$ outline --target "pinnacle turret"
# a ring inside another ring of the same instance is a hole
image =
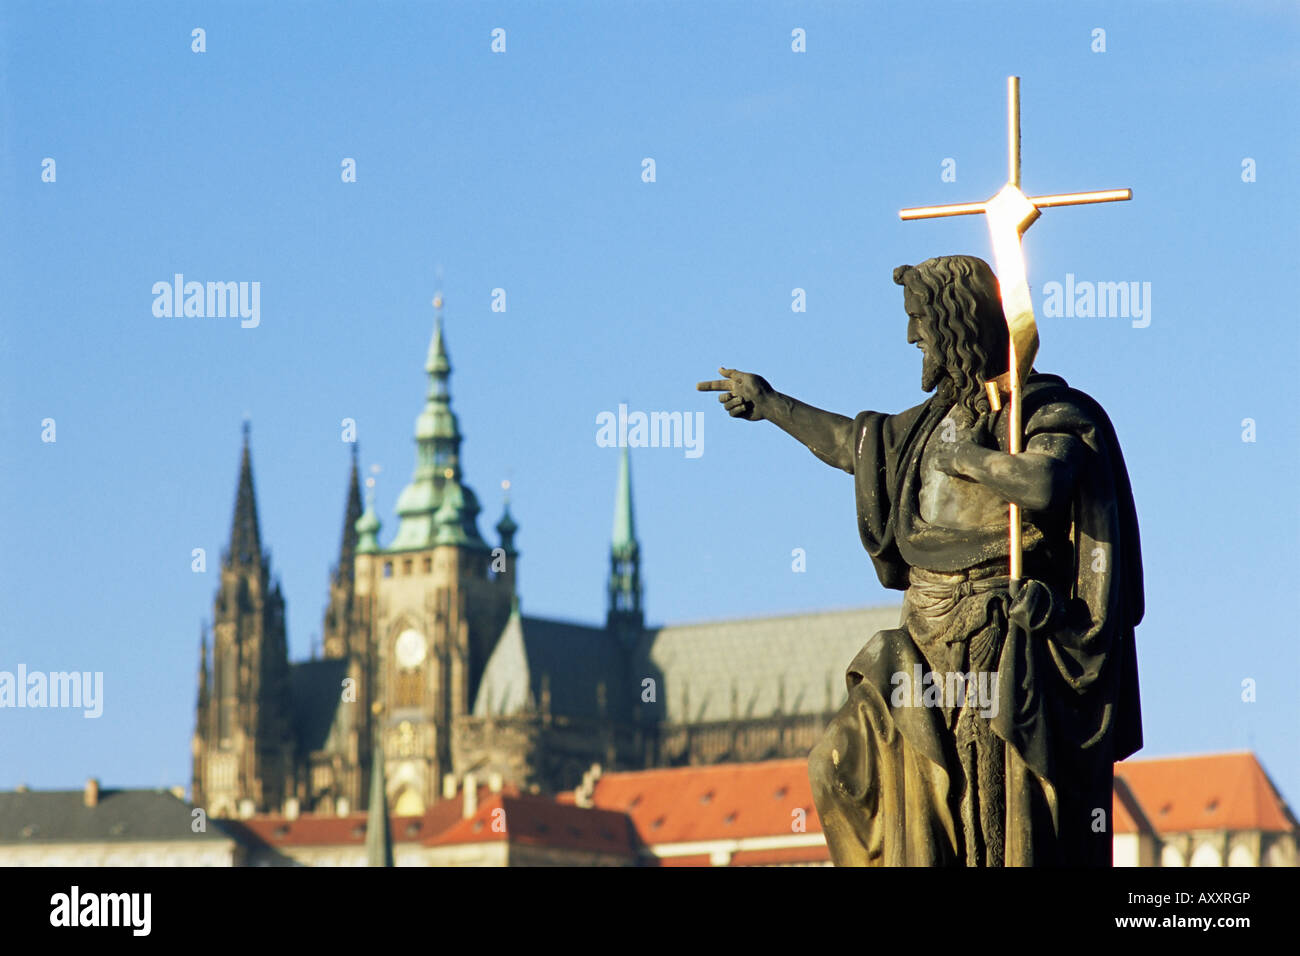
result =
[[[477,529],[478,504],[473,492],[459,482],[448,468],[443,488],[442,502],[433,519],[435,529],[434,544],[478,547],[486,550],[487,544],[480,536]]]
[[[633,642],[639,638],[644,621],[643,617],[639,546],[635,533],[629,460],[627,448],[621,450],[619,475],[616,491],[613,530],[611,543],[607,622],[610,629],[616,632],[624,642]]]
[[[356,525],[362,514],[362,505],[358,469],[358,446],[353,442],[351,453],[351,465],[345,510],[345,515],[338,563],[335,572],[335,582],[341,584],[352,580],[354,572],[358,538]]]
[[[362,514],[358,470],[358,450],[355,441],[351,447],[351,463],[345,507],[345,513],[338,561],[333,570],[330,586],[330,597],[323,623],[323,652],[325,657],[332,659],[346,656],[355,649],[354,644],[356,583],[355,577],[358,536],[357,525]]]
[[[378,534],[381,527],[381,523],[374,510],[374,477],[367,479],[366,505],[365,510],[355,524],[355,530],[357,535],[356,554],[370,554],[377,553],[380,549]]]
[[[500,539],[500,545],[507,556],[515,556],[517,552],[514,545],[514,536],[518,530],[518,525],[514,520],[509,507],[509,491],[510,485],[509,481],[504,481],[502,485],[504,493],[503,498],[503,508],[502,515],[495,527]]]

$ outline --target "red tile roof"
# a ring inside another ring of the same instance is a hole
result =
[[[1128,785],[1151,824],[1160,833],[1229,829],[1233,830],[1290,831],[1297,829],[1297,822],[1253,753],[1236,753],[1126,761],[1116,765],[1115,772]]]
[[[365,812],[342,817],[332,816],[303,815],[291,820],[280,815],[261,815],[234,822],[271,846],[360,845],[365,843],[367,820]],[[424,817],[393,817],[390,822],[394,844],[418,841],[426,831]]]
[[[468,819],[462,817],[463,795],[435,802],[422,817],[390,817],[394,845],[413,843],[435,846],[505,841],[520,845],[542,846],[620,855],[631,858],[636,856],[635,836],[624,813],[576,807],[571,799],[566,803],[547,796],[521,795],[515,788],[506,788],[498,794],[480,786],[477,812]],[[346,845],[364,845],[367,814],[356,813],[343,817],[306,814],[292,820],[280,815],[261,815],[230,823],[249,832],[263,842],[276,847]],[[499,828],[492,826],[495,819],[502,821]]]
[[[1123,779],[1117,774],[1113,778],[1112,797],[1112,835],[1145,833],[1150,834],[1155,832],[1136,797]]]
[[[732,764],[611,773],[601,777],[594,787],[593,802],[597,807],[629,814],[643,843],[652,845],[822,832],[814,806],[806,759],[787,759],[745,764]],[[795,830],[796,810],[802,810],[804,830]]]
[[[507,841],[513,844],[612,854],[631,858],[636,856],[635,840],[626,816],[621,813],[560,803],[551,797],[513,794],[489,794],[471,817],[459,820],[443,832],[432,836],[425,841],[425,846],[442,846]]]
[[[274,846],[364,845],[367,820],[365,811],[342,816],[304,814],[292,820],[279,814],[257,815],[243,820],[225,821],[228,825],[241,826],[267,844]],[[452,799],[439,800],[428,808],[423,816],[390,816],[390,825],[394,844],[421,842],[445,831],[461,819],[462,795]],[[491,794],[487,787],[479,787],[480,800]]]

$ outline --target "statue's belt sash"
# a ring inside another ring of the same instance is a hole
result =
[[[1005,633],[1010,580],[1004,563],[993,562],[966,571],[946,573],[910,568],[910,584],[904,595],[903,625],[933,666],[942,670],[996,668],[996,656]],[[964,661],[959,650],[953,645],[970,644]]]
[[[1008,589],[1011,583],[1004,562],[994,564],[955,573],[934,572],[914,567],[909,569],[909,586],[906,595],[918,612],[933,618],[942,617],[954,609],[961,600],[974,594]]]

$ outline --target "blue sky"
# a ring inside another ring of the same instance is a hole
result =
[[[249,415],[262,531],[287,595],[291,653],[303,658],[321,627],[329,567],[338,551],[348,460],[339,421],[357,420],[363,465],[376,464],[383,541],[396,530],[392,504],[410,476],[439,265],[467,480],[483,500],[485,533],[500,513],[500,480],[511,478],[526,611],[594,622],[600,620],[618,451],[596,445],[596,416],[626,401],[633,410],[705,412],[702,456],[661,448],[631,453],[650,618],[672,622],[898,602],[878,585],[855,532],[852,484],[771,426],[732,421],[692,386],[722,365],[763,373],[780,390],[842,413],[910,408],[924,397],[892,267],[946,253],[991,255],[981,219],[899,223],[898,207],[988,198],[1005,180],[1004,77],[1023,76],[1024,186],[1029,194],[1131,186],[1133,203],[1047,211],[1024,242],[1043,337],[1038,365],[1098,398],[1116,425],[1132,477],[1143,537],[1148,612],[1138,634],[1147,755],[1254,749],[1290,800],[1300,799],[1296,601],[1297,313],[1290,291],[1299,252],[1298,15],[1293,4],[705,4],[5,4],[0,10],[0,282],[0,437],[3,442],[0,668],[104,671],[104,715],[25,710],[0,713],[0,788],[77,786],[89,774],[116,785],[188,784],[199,622],[211,614],[216,558],[230,530],[242,418]],[[178,272],[198,281],[260,281],[262,320],[154,317],[152,286]],[[1151,283],[1151,320],[1044,317],[1041,288],[1075,279]],[[207,574],[190,571],[194,547],[209,553]],[[341,183],[342,159],[356,159],[357,183]],[[192,28],[206,29],[206,53],[191,52]],[[792,29],[806,30],[807,53],[791,52]],[[791,572],[792,548],[807,552],[807,572]],[[805,289],[807,312],[791,312],[792,289]],[[506,53],[489,49],[495,27],[506,29]],[[494,288],[506,289],[507,312],[491,311]],[[57,442],[40,441],[44,418],[55,419]],[[56,160],[56,182],[41,181],[44,158]],[[641,181],[645,157],[655,159],[656,182]],[[1094,28],[1106,30],[1106,52],[1092,51]]]

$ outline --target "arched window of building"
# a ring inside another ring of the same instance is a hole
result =
[[[1258,865],[1253,850],[1245,843],[1238,843],[1230,850],[1228,858],[1228,866],[1233,867],[1252,867]]]
[[[1192,855],[1190,865],[1194,867],[1219,867],[1223,865],[1221,856],[1217,848],[1210,844],[1206,843],[1196,848]]]

